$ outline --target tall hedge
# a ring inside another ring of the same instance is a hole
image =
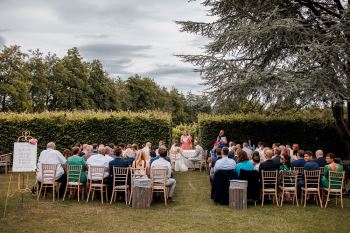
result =
[[[207,149],[212,148],[220,130],[223,129],[229,141],[233,141],[239,143],[250,139],[252,143],[256,145],[259,141],[263,141],[269,146],[276,142],[283,143],[298,143],[302,149],[314,151],[317,149],[322,149],[326,152],[331,152],[335,153],[337,157],[343,157],[345,154],[345,148],[336,131],[333,119],[325,117],[325,118],[315,116],[311,117],[296,116],[290,115],[291,116],[271,117],[256,114],[240,115],[212,115],[200,114],[198,118],[199,136],[203,145]]]
[[[111,142],[116,144],[125,143],[135,143],[142,144],[148,141],[155,145],[158,145],[159,140],[170,141],[171,129],[171,119],[170,115],[160,112],[131,113],[127,112],[109,112],[77,111],[68,113],[62,112],[47,112],[39,114],[31,114],[23,113],[19,114],[13,113],[1,113],[0,116],[0,153],[5,153],[12,152],[14,143],[23,131],[29,130],[32,136],[38,139],[39,143],[38,148],[43,149],[49,141],[54,141],[59,149],[70,147],[76,143],[101,143],[106,144]]]

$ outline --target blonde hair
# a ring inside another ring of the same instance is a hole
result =
[[[142,166],[142,161],[146,162],[146,153],[142,150],[140,150],[136,157],[135,162],[135,167],[140,166]]]

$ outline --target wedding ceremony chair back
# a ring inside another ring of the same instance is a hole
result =
[[[344,170],[343,172],[330,171],[329,174],[329,183],[328,187],[324,187],[324,191],[327,197],[326,200],[325,204],[325,208],[326,208],[329,201],[330,195],[334,195],[336,198],[336,206],[337,204],[337,197],[340,197],[341,206],[343,209],[343,194],[345,174]]]
[[[155,193],[162,193],[164,194],[164,198],[165,206],[167,206],[167,201],[168,193],[166,185],[167,179],[167,169],[163,169],[156,168],[158,169],[152,169],[151,171],[152,189],[152,194]]]
[[[277,170],[273,171],[266,171],[262,170],[262,206],[264,205],[264,201],[265,195],[273,196],[273,200],[275,200],[278,207],[279,204],[278,201],[278,193],[277,184],[278,172]]]
[[[67,180],[65,192],[63,197],[63,201],[64,201],[66,194],[69,188],[70,192],[77,190],[78,203],[80,200],[80,193],[82,192],[82,200],[84,197],[84,192],[82,191],[80,190],[84,189],[84,184],[80,182],[81,178],[82,169],[82,165],[67,165]],[[69,198],[71,195],[70,193]]]
[[[46,196],[46,192],[47,188],[52,188],[53,192],[53,201],[55,201],[55,200],[56,191],[59,199],[59,194],[58,190],[59,184],[60,183],[56,182],[56,178],[57,164],[41,164],[42,168],[42,178],[40,188],[37,199],[38,197],[38,200],[44,188],[44,197]]]
[[[293,195],[292,200],[294,205],[294,201],[296,201],[297,205],[299,207],[297,194],[297,189],[298,171],[296,170],[284,170],[286,171],[282,171],[281,176],[282,181],[282,185],[279,187],[281,191],[281,197],[280,206],[282,206],[284,201],[285,194],[288,193],[292,195]]]
[[[146,175],[146,169],[144,168],[130,168],[131,180],[130,186],[131,188],[129,202],[129,206],[131,203],[132,197],[134,189],[134,183],[135,179],[144,178]]]
[[[306,203],[309,196],[310,195],[314,195],[316,202],[319,202],[321,209],[322,207],[322,202],[320,192],[320,170],[315,170],[307,171],[309,170],[304,170],[304,182],[305,186],[301,188],[302,190],[302,196],[304,203],[304,207],[306,207]]]
[[[106,201],[108,201],[107,184],[104,183],[104,175],[107,169],[105,166],[89,166],[89,170],[88,174],[89,174],[88,178],[89,188],[88,194],[86,202],[88,202],[91,193],[92,191],[92,201],[94,198],[95,191],[100,191],[101,197],[101,202],[103,205],[104,196],[103,196],[105,192]]]
[[[125,167],[113,167],[113,175],[112,180],[113,184],[111,200],[110,199],[110,203],[111,205],[112,201],[115,201],[118,192],[124,192],[125,194],[125,203],[128,204],[129,189],[129,185],[127,184],[129,171],[129,168]]]

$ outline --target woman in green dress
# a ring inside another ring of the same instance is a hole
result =
[[[326,156],[326,160],[327,164],[324,168],[324,175],[322,178],[322,183],[324,188],[328,188],[329,186],[329,173],[330,171],[341,172],[343,171],[343,166],[334,162],[334,154],[330,153],[329,152]],[[338,187],[334,187],[338,185],[332,185],[332,183],[330,188],[340,188]]]
[[[289,170],[290,170],[291,164],[290,157],[288,153],[289,152],[285,150],[281,155],[280,160],[281,166],[280,164],[279,170],[281,174],[282,171]]]
[[[82,170],[80,178],[80,182],[83,183],[84,183],[87,181],[86,170],[86,163],[84,159],[84,158],[79,156],[80,150],[80,148],[78,147],[73,147],[72,150],[73,155],[69,157],[67,161],[67,165],[82,165]],[[73,178],[70,182],[77,182],[78,180]]]

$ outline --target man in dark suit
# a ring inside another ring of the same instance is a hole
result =
[[[304,167],[305,163],[304,157],[305,151],[303,150],[299,150],[297,153],[297,155],[298,159],[293,161],[291,165],[293,167]]]
[[[326,159],[324,157],[323,151],[321,150],[317,150],[315,153],[316,157],[316,161],[319,165],[321,167],[325,167],[323,166],[327,165]]]
[[[273,158],[273,151],[269,149],[265,151],[265,162],[261,163],[259,167],[259,174],[260,172],[260,175],[262,170],[267,171],[271,171],[280,169],[279,168],[279,164],[274,161],[273,162],[272,156]]]

